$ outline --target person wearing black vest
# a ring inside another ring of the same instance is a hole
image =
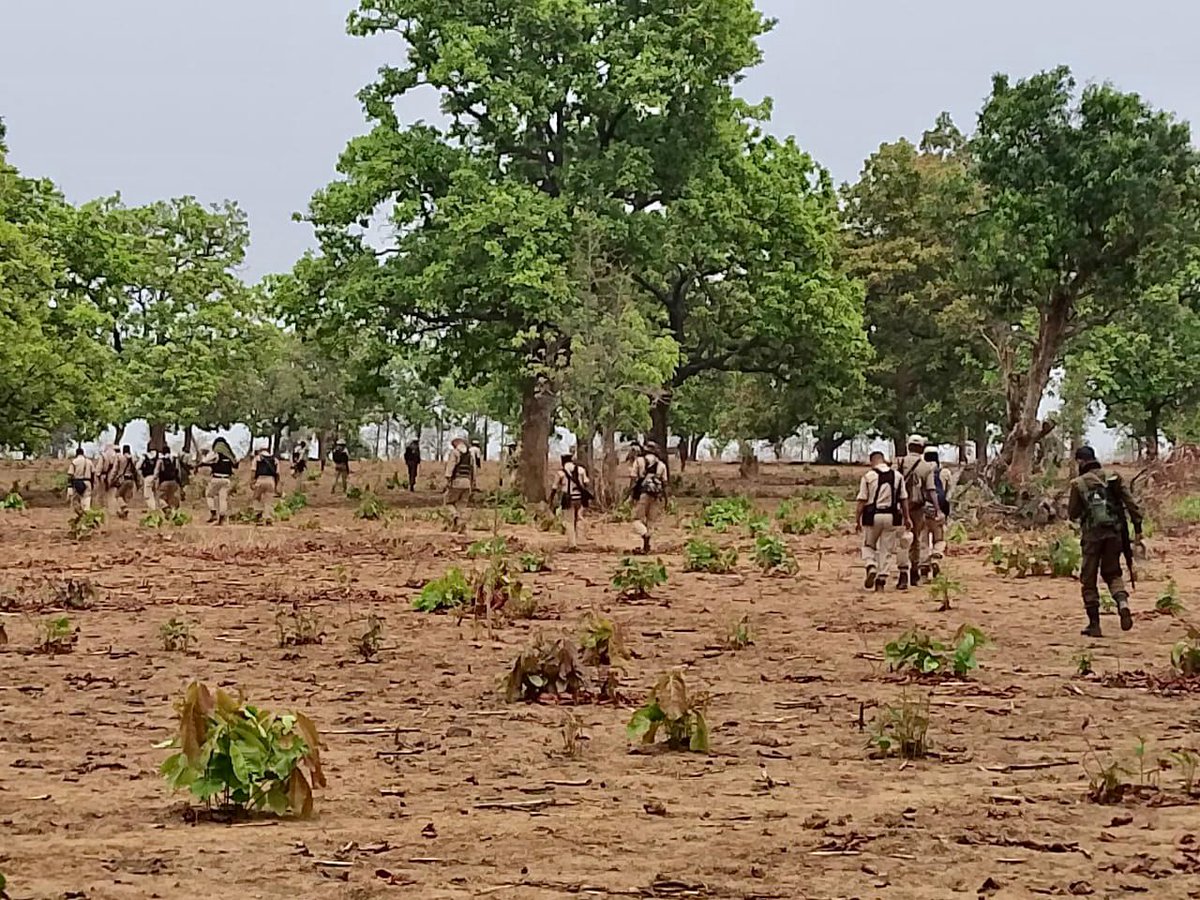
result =
[[[274,500],[279,492],[279,475],[278,462],[265,446],[258,450],[254,460],[254,479],[252,489],[253,500],[258,512],[258,521],[266,525],[272,525]]]
[[[583,530],[583,512],[590,504],[592,497],[588,473],[585,467],[575,461],[572,451],[561,455],[561,466],[549,496],[550,509],[560,508],[568,542],[568,550],[576,550]]]
[[[335,476],[331,494],[335,494],[340,484],[344,495],[348,487],[348,479],[350,472],[350,457],[344,440],[338,440],[330,456],[335,468]]]
[[[153,447],[148,447],[146,453],[142,458],[139,465],[139,472],[145,505],[148,511],[153,511],[157,509],[155,472],[157,468],[157,450]]]
[[[115,498],[116,513],[119,518],[124,519],[128,517],[129,509],[129,502],[140,482],[141,476],[137,465],[133,457],[130,446],[124,445],[112,470],[111,483]]]
[[[466,506],[472,492],[476,485],[476,466],[467,441],[461,437],[457,437],[452,441],[445,471],[446,487],[445,499],[451,529],[461,534],[466,534],[468,517]]]
[[[420,445],[419,440],[414,439],[407,444],[404,454],[404,461],[406,465],[408,476],[408,489],[411,493],[415,490],[421,459]]]
[[[158,449],[154,479],[155,479],[158,502],[161,507],[170,510],[176,510],[180,508],[182,502],[181,477],[181,468],[179,460],[172,454],[168,445],[164,444]]]
[[[875,451],[870,454],[871,468],[862,476],[856,501],[856,531],[864,535],[861,553],[865,569],[864,587],[878,591],[885,589],[894,557],[899,563],[898,589],[907,590],[909,583],[909,549],[906,536],[912,528],[905,479],[887,463],[883,452]]]
[[[210,469],[211,479],[205,493],[209,514],[208,522],[225,525],[228,514],[228,501],[232,477],[237,464],[232,449],[224,437],[218,436],[214,441],[212,448],[200,462],[199,467]]]

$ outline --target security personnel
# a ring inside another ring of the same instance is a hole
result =
[[[638,448],[640,452],[633,460],[630,471],[630,497],[633,502],[633,530],[642,540],[642,552],[648,554],[651,548],[652,527],[666,502],[669,483],[669,472],[658,444],[653,441],[646,441],[644,445]]]
[[[404,459],[408,475],[408,488],[411,493],[415,490],[421,459],[420,445],[419,440],[413,439],[407,444],[404,454]]]
[[[219,436],[214,441],[212,448],[201,460],[198,467],[210,469],[211,477],[205,495],[209,513],[208,523],[225,524],[228,516],[228,500],[233,474],[237,464],[236,458],[225,437]]]
[[[909,550],[910,568],[910,585],[915,586],[930,575],[930,553],[926,519],[926,508],[929,503],[937,504],[934,477],[935,466],[924,458],[926,443],[925,437],[916,434],[909,436],[907,444],[908,453],[896,467],[905,482],[909,515],[911,539]]]
[[[1129,597],[1122,575],[1121,561],[1127,537],[1126,518],[1132,523],[1138,545],[1143,548],[1143,514],[1118,474],[1106,474],[1090,446],[1080,446],[1075,454],[1079,474],[1071,483],[1068,506],[1069,519],[1080,522],[1082,557],[1080,578],[1083,602],[1089,623],[1081,633],[1089,637],[1102,638],[1099,614],[1100,600],[1097,576],[1103,577],[1117,607],[1122,630],[1127,631],[1132,628],[1133,620],[1129,605]]]
[[[92,489],[95,478],[95,468],[91,460],[87,458],[82,447],[77,447],[75,455],[70,464],[68,470],[69,485],[68,490],[71,510],[75,518],[79,518],[83,513],[91,508]]]
[[[335,476],[331,494],[336,493],[340,484],[343,494],[347,492],[350,469],[350,457],[344,440],[338,440],[330,456],[335,468]]]
[[[140,480],[142,487],[144,501],[148,511],[153,511],[157,509],[155,472],[157,468],[158,457],[156,448],[148,446],[146,454],[142,457],[139,467]]]
[[[124,445],[110,476],[110,480],[116,503],[116,515],[123,520],[129,516],[129,502],[140,482],[141,476],[129,445]]]
[[[172,511],[179,509],[182,501],[182,466],[179,460],[172,454],[168,445],[163,444],[158,451],[154,477],[159,505],[163,508]]]
[[[899,567],[898,589],[908,589],[910,560],[907,540],[911,522],[904,479],[887,462],[882,452],[875,451],[870,454],[871,468],[862,476],[856,500],[856,530],[864,536],[861,553],[865,568],[864,588],[884,591],[894,557]]]
[[[253,502],[258,511],[258,521],[266,525],[271,525],[273,520],[274,500],[279,492],[279,475],[278,462],[266,446],[257,451],[254,462],[254,480],[252,488]]]
[[[445,471],[446,486],[445,499],[448,510],[451,530],[464,534],[467,529],[466,505],[476,484],[476,468],[467,440],[457,436],[452,442]]]
[[[303,491],[303,481],[305,476],[308,460],[308,443],[302,439],[294,448],[292,452],[292,474],[296,482],[296,490]]]
[[[582,532],[583,511],[589,506],[592,498],[588,473],[585,467],[575,461],[572,452],[567,452],[561,455],[561,465],[550,493],[549,502],[552,509],[560,506],[568,543],[568,549],[575,550]]]

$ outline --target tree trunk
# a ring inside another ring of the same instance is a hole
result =
[[[692,436],[690,440],[690,445],[688,448],[688,455],[690,460],[694,461],[698,461],[698,454],[701,442],[703,441],[705,436],[702,434],[698,435]]]
[[[827,432],[822,432],[817,434],[816,447],[816,465],[836,465],[836,451],[847,442],[847,438],[837,436],[833,433]]]
[[[612,427],[606,426],[601,429],[601,447],[600,484],[597,494],[601,503],[606,509],[615,506],[621,493],[621,487],[619,483],[619,462],[616,443],[615,431]]]
[[[680,435],[678,448],[679,460],[679,470],[681,474],[686,470],[687,463],[689,462],[690,440],[690,436],[686,435]]]
[[[597,426],[591,423],[587,423],[579,428],[575,456],[576,460],[587,470],[590,476],[595,476],[596,468],[594,464],[594,443],[590,436],[594,435],[597,430]]]
[[[988,425],[985,417],[980,416],[976,419],[973,431],[973,437],[975,448],[975,463],[980,469],[987,465],[989,438]]]
[[[482,457],[485,462],[488,458],[489,442],[489,420],[484,416],[482,427],[482,439],[481,443]],[[589,441],[589,455],[591,446]]]
[[[519,471],[519,478],[522,494],[528,502],[536,503],[544,501],[546,494],[547,464],[552,417],[557,399],[548,380],[541,375],[527,380],[522,392],[521,429],[521,455]]]
[[[167,445],[166,430],[165,424],[160,422],[151,422],[149,425],[149,446],[157,448],[161,448]]]
[[[1156,410],[1150,412],[1147,419],[1145,438],[1145,458],[1147,462],[1155,462],[1159,457],[1160,413]]]
[[[118,446],[120,446],[128,424],[123,423],[119,423],[114,426],[114,436],[113,443]]]
[[[958,465],[965,465],[967,461],[968,430],[965,425],[960,427],[957,445],[957,461]]]
[[[283,427],[281,422],[277,421],[273,423],[273,429],[270,441],[271,449],[271,453],[276,456],[280,455],[282,439]]]
[[[658,443],[665,454],[668,442],[671,395],[669,389],[665,389],[663,395],[651,404],[651,424],[650,439]]]
[[[192,425],[187,425],[184,431],[184,442],[182,452],[185,455],[192,453],[195,447],[194,430]]]

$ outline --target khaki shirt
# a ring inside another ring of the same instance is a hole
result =
[[[445,471],[445,475],[450,487],[457,489],[472,489],[475,485],[475,467],[470,448],[460,450],[456,447],[452,447],[448,456]],[[470,460],[470,476],[455,476],[455,470],[463,458]]]
[[[581,500],[583,495],[582,489],[591,485],[586,468],[574,462],[564,463],[557,475],[553,488],[556,494],[569,496],[573,500]]]
[[[630,470],[630,478],[637,480],[651,473],[657,473],[665,482],[668,476],[665,464],[654,454],[646,453],[635,458]]]
[[[69,478],[73,480],[79,480],[92,481],[95,474],[95,467],[91,460],[84,456],[76,456],[70,463],[68,473]]]
[[[906,483],[914,486],[908,498],[911,504],[916,505],[922,504],[929,500],[931,494],[936,494],[935,476],[936,464],[925,460],[922,454],[909,454],[903,458],[897,468],[903,476]]]
[[[861,479],[859,489],[856,500],[868,504],[874,503],[879,508],[886,510],[893,508],[892,488],[886,483],[880,485],[880,475],[893,470],[886,464],[882,464],[866,472]],[[902,502],[908,499],[907,491],[904,480],[897,475],[896,482],[898,495],[895,499]],[[879,491],[877,499],[875,493]],[[899,509],[898,505],[894,507]]]

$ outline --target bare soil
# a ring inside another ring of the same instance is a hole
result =
[[[469,566],[464,542],[441,533],[435,492],[380,491],[397,513],[384,524],[353,518],[354,503],[328,497],[331,471],[307,488],[312,505],[284,525],[143,529],[132,517],[79,544],[67,537],[64,501],[41,489],[30,511],[0,513],[0,593],[30,603],[67,576],[91,580],[100,594],[93,608],[69,613],[80,634],[73,654],[32,655],[36,626],[52,609],[0,614],[10,641],[0,649],[0,863],[13,898],[294,897],[550,898],[564,896],[772,898],[861,897],[1200,896],[1200,819],[1176,769],[1139,773],[1134,747],[1144,737],[1148,771],[1173,750],[1200,748],[1196,695],[1155,691],[1153,680],[1112,676],[1138,670],[1162,672],[1183,625],[1151,610],[1169,575],[1190,607],[1200,584],[1194,538],[1166,538],[1135,593],[1136,627],[1125,635],[1109,615],[1103,641],[1081,639],[1079,587],[1072,580],[1005,579],[984,565],[989,533],[953,548],[948,570],[965,588],[953,610],[941,613],[925,591],[865,593],[852,532],[789,539],[801,564],[796,577],[761,577],[744,551],[738,575],[710,576],[682,572],[684,526],[698,501],[682,499],[657,536],[670,581],[645,602],[621,603],[609,583],[616,562],[635,542],[628,525],[594,517],[581,554],[554,553],[552,572],[529,577],[547,620],[505,623],[491,634],[479,623],[411,611],[418,585],[454,564]],[[318,793],[313,820],[196,821],[156,774],[173,727],[172,701],[195,679],[240,692],[261,707],[306,710],[324,733],[328,788]],[[627,741],[624,728],[634,706],[506,705],[496,689],[511,661],[537,630],[574,634],[589,609],[604,610],[623,625],[633,652],[621,680],[628,695],[640,699],[663,671],[682,666],[692,689],[711,691],[712,754],[646,752]],[[882,647],[913,624],[948,639],[962,622],[978,625],[993,639],[969,680],[908,685],[886,671]],[[910,762],[871,758],[867,734],[878,709],[905,696],[930,698],[934,758]],[[710,466],[700,479],[776,500],[830,474],[828,469],[765,465],[754,485],[737,482],[736,467]],[[1090,748],[1131,768],[1122,779],[1136,785],[1117,806],[1092,803],[1081,761]],[[274,617],[298,598],[316,608],[327,635],[319,646],[279,648]],[[375,664],[358,660],[349,640],[370,612],[385,619],[384,648]],[[200,643],[192,654],[163,651],[158,630],[173,615],[195,622]],[[512,543],[559,552],[563,539],[529,526],[501,526]],[[728,624],[747,613],[754,627],[755,645],[738,652],[719,649]],[[52,484],[50,468],[0,467],[0,483]],[[570,714],[583,724],[580,757],[563,755],[562,728]],[[355,481],[379,483],[398,466],[360,466]],[[1079,678],[1074,657],[1092,651],[1097,676]],[[472,540],[487,536],[493,518],[478,511]],[[837,471],[846,497],[857,471]],[[722,538],[750,545],[743,529]],[[198,523],[203,503],[188,500]]]

